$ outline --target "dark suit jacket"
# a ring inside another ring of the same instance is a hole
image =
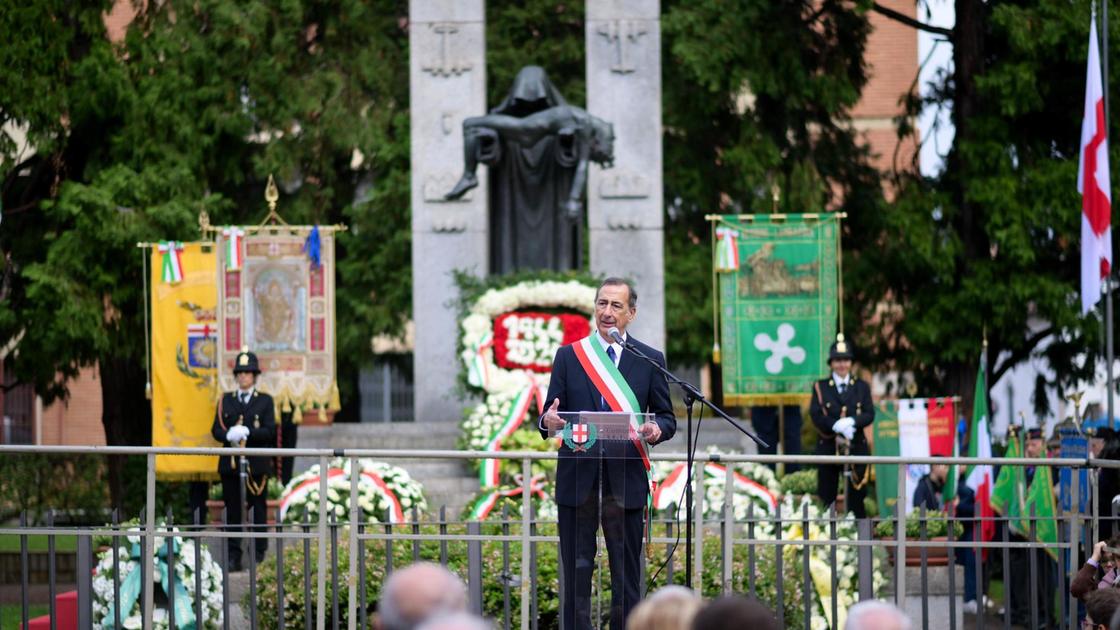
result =
[[[212,426],[212,437],[227,447],[238,445],[227,443],[226,436],[228,429],[238,424],[238,420],[242,419],[242,424],[251,430],[246,442],[246,447],[269,448],[276,448],[276,426],[274,414],[274,404],[272,396],[255,391],[248,403],[243,405],[234,392],[226,392],[220,401]],[[263,475],[272,474],[272,458],[252,455],[249,459],[249,467],[252,475],[258,477]],[[220,456],[218,470],[220,475],[239,474],[239,457]]]
[[[855,434],[851,442],[851,454],[867,454],[869,449],[863,428],[871,425],[874,419],[874,409],[871,397],[870,386],[864,381],[854,377],[842,396],[838,391],[835,383],[831,377],[817,381],[811,394],[810,416],[818,432],[817,454],[835,455],[835,434],[832,430],[833,424],[842,417],[852,417],[855,421]]]
[[[590,450],[578,454],[561,445],[556,480],[556,500],[559,505],[577,507],[586,500],[598,477],[600,459],[604,473],[609,477],[612,493],[628,510],[646,507],[649,488],[647,474],[636,446],[629,442],[608,444],[605,449],[602,442],[597,442]],[[672,439],[676,429],[667,380],[655,368],[629,350],[624,350],[620,356],[619,370],[632,389],[643,412],[656,414],[655,421],[661,429],[660,443]],[[584,371],[572,347],[568,345],[560,348],[555,355],[545,407],[551,406],[553,400],[559,399],[559,412],[603,411],[600,394]],[[664,367],[665,362],[663,354],[631,337],[626,340]],[[549,437],[542,429],[542,437]]]

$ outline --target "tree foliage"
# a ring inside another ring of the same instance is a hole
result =
[[[701,364],[710,358],[712,338],[711,228],[703,215],[713,213],[819,212],[838,209],[849,213],[844,248],[862,239],[857,228],[868,216],[882,211],[882,196],[877,173],[868,164],[868,151],[852,128],[849,112],[858,101],[868,73],[862,58],[869,30],[867,15],[851,3],[834,1],[754,0],[730,4],[713,0],[665,3],[663,7],[663,57],[666,226],[667,320],[671,327],[668,352],[675,360]]]
[[[344,403],[354,404],[357,369],[368,356],[370,335],[397,331],[410,313],[408,7],[404,0],[168,1],[141,3],[123,41],[109,42],[103,20],[111,0],[34,0],[1,12],[0,97],[4,274],[0,282],[0,339],[21,339],[9,366],[48,399],[65,396],[65,380],[83,366],[100,365],[107,439],[113,444],[146,444],[150,423],[144,394],[143,282],[137,241],[198,238],[196,216],[205,209],[214,224],[255,223],[264,215],[263,182],[274,172],[282,188],[280,211],[289,222],[350,225],[338,241],[338,344]],[[926,389],[969,393],[982,331],[987,328],[995,376],[1034,352],[1044,331],[1058,334],[1046,351],[1062,385],[1083,374],[1100,348],[1100,325],[1077,314],[1078,201],[1074,186],[1089,5],[1051,0],[955,0],[954,65],[928,100],[907,99],[910,115],[929,102],[951,106],[957,133],[942,175],[923,179],[912,169],[890,174],[890,202],[849,115],[869,79],[864,56],[874,3],[831,0],[665,0],[662,9],[668,352],[675,362],[702,363],[711,359],[710,228],[705,213],[844,211],[846,323],[871,366],[916,371]],[[540,63],[571,103],[585,104],[583,2],[534,0],[487,3],[488,106],[499,102],[521,65]],[[17,128],[25,130],[33,155],[16,144]],[[911,116],[903,116],[899,133],[913,133]]]
[[[49,399],[65,395],[65,383],[55,375],[73,376],[81,365],[100,365],[106,436],[111,444],[144,444],[151,438],[148,405],[144,399],[141,241],[198,239],[196,216],[205,209],[215,225],[257,223],[264,215],[263,188],[269,174],[275,173],[283,191],[279,212],[291,223],[347,223],[351,229],[339,237],[338,343],[343,392],[352,402],[358,364],[370,354],[370,335],[397,330],[409,312],[407,3],[402,1],[280,2],[211,0],[141,4],[123,42],[109,42],[101,16],[113,3],[40,0],[0,15],[0,33],[25,35],[0,48],[6,71],[0,79],[0,122],[24,125],[35,155],[19,155],[9,134],[2,143],[4,228],[0,240],[7,262],[0,314],[0,338],[22,337],[11,367]]]
[[[1042,384],[1060,391],[1078,379],[1089,378],[1102,350],[1100,318],[1081,318],[1079,298],[1080,216],[1076,177],[1091,3],[1027,0],[987,3],[976,0],[956,0],[956,24],[952,30],[953,67],[934,84],[930,97],[908,99],[909,116],[928,104],[950,108],[956,133],[943,170],[937,177],[923,178],[915,168],[891,174],[898,196],[869,227],[876,237],[858,252],[850,269],[864,279],[853,299],[852,318],[878,323],[865,328],[860,340],[883,365],[915,370],[927,389],[971,394],[982,337],[989,338],[989,383],[1034,354],[1044,356],[1056,372],[1056,380]],[[912,127],[904,120],[899,133],[912,133]]]

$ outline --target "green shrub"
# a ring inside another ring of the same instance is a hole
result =
[[[69,519],[84,522],[103,522],[109,503],[107,473],[104,457],[93,455],[18,454],[0,458],[0,518],[11,518],[26,510],[31,524],[44,524],[47,510],[70,512]]]
[[[817,476],[815,468],[810,468],[787,474],[781,478],[779,482],[783,496],[799,496],[808,494],[815,496],[817,493]]]
[[[948,520],[945,514],[938,512],[926,512],[926,537],[931,538],[948,536]],[[916,510],[907,516],[905,537],[917,539],[921,537],[921,520],[920,513]],[[878,523],[875,528],[875,536],[879,538],[893,538],[895,534],[895,519],[888,519]],[[954,538],[960,538],[963,534],[963,525],[958,521],[954,521]]]
[[[798,628],[803,625],[803,606],[801,564],[788,546],[784,555],[783,576],[784,601],[779,602],[776,593],[776,546],[755,545],[755,565],[752,573],[749,563],[750,548],[738,544],[733,551],[731,590],[748,594],[750,575],[754,576],[757,596],[770,607],[783,609],[787,625]],[[514,624],[519,619],[521,600],[516,582],[520,575],[521,542],[512,540],[509,544],[509,566],[507,574],[503,564],[503,546],[501,542],[484,542],[482,546],[483,612],[486,617],[501,620],[504,616],[504,583],[510,582],[510,614]],[[304,591],[303,544],[288,541],[285,547],[284,574],[285,588],[284,616],[288,627],[302,627],[307,605],[313,607],[317,594],[317,547],[313,540],[311,548],[311,590]],[[540,628],[559,627],[558,544],[538,543],[536,547],[537,620]],[[277,627],[276,561],[274,552],[258,569],[257,594],[258,623],[263,627]],[[384,541],[366,541],[363,560],[367,608],[373,610],[386,573],[386,555]],[[704,539],[704,568],[698,588],[707,599],[722,594],[722,574],[720,542],[714,535]],[[346,529],[340,529],[338,534],[337,565],[340,627],[347,625],[349,553]],[[466,581],[468,573],[466,540],[448,540],[448,568]],[[396,541],[392,546],[393,566],[398,569],[414,562],[412,543]],[[685,546],[683,541],[675,548],[673,583],[685,584]],[[647,558],[647,574],[651,576],[665,563],[668,551],[665,545],[657,545]],[[438,541],[421,541],[419,559],[439,563],[440,549]],[[334,623],[330,606],[332,591],[331,575],[326,575],[327,625]],[[661,571],[655,582],[648,585],[650,592],[667,584],[667,571]],[[483,535],[497,535],[503,532],[500,524],[484,524]],[[430,535],[438,533],[437,525],[423,524],[420,532]],[[555,525],[545,525],[538,530],[541,535],[555,535]],[[465,533],[465,525],[448,526],[451,536]],[[609,581],[604,574],[602,600],[609,601]],[[511,524],[508,532],[515,537],[519,532],[519,525]]]

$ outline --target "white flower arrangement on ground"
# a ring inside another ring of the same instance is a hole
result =
[[[411,477],[405,469],[372,459],[358,459],[358,492],[356,497],[360,520],[367,523],[404,522],[413,508],[420,512],[426,511],[427,507],[422,484]],[[286,523],[298,523],[318,520],[321,478],[319,465],[313,465],[309,470],[295,477],[287,484],[281,497],[281,520]],[[328,463],[327,495],[328,515],[333,514],[338,521],[349,521],[351,490],[351,459],[337,458]]]
[[[835,566],[831,554],[831,547],[824,545],[804,547],[793,544],[783,547],[783,556],[786,562],[803,563],[801,554],[808,550],[810,572],[814,598],[813,614],[810,625],[813,630],[823,630],[843,627],[848,609],[858,601],[858,564],[857,547],[842,545],[836,547]],[[786,496],[782,503],[782,536],[784,540],[797,541],[805,538],[804,517],[807,513],[809,540],[830,540],[828,517],[807,494],[800,497]],[[855,518],[850,512],[837,519],[835,540],[852,542],[858,538]],[[887,580],[882,570],[882,559],[876,554],[873,558],[872,588],[875,593],[879,593]],[[833,565],[837,576],[837,605],[838,619],[831,623],[832,579]]]
[[[764,465],[748,462],[729,464],[733,474],[732,507],[735,519],[740,521],[747,518],[753,503],[755,518],[763,518],[775,512],[780,495],[780,486],[774,472]],[[661,489],[656,493],[654,507],[665,515],[674,515],[684,496],[684,463],[660,462],[655,465],[655,477]],[[703,461],[698,461],[693,464],[697,468],[703,466],[704,518],[718,518],[722,512],[725,499],[725,481],[728,464]],[[718,450],[711,446],[707,452],[713,453]]]
[[[222,569],[214,560],[206,546],[202,545],[200,551],[201,566],[195,567],[195,540],[176,536],[172,539],[175,550],[174,564],[176,601],[176,626],[185,625],[188,618],[193,619],[195,612],[195,572],[201,576],[202,622],[195,621],[194,627],[204,630],[221,628],[223,621]],[[92,581],[93,597],[92,605],[95,630],[113,626],[114,587],[113,582],[113,551],[109,549],[98,553]],[[128,542],[118,548],[118,565],[120,569],[120,594],[128,598],[130,589],[124,586],[132,573],[140,571],[140,536],[130,535],[122,539]],[[147,574],[155,589],[162,589],[168,565],[165,560],[167,538],[157,538],[159,552],[152,568]],[[141,629],[140,598],[136,598],[129,611],[121,611],[121,627],[128,629]],[[166,608],[160,607],[153,611],[153,627],[160,630],[169,628],[169,615]],[[139,587],[137,574],[135,585]]]

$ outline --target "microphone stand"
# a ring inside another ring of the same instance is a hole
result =
[[[656,361],[622,338],[620,334],[612,330],[611,335],[612,339],[651,365],[668,380],[681,388],[686,406],[686,472],[687,478],[685,498],[687,516],[686,521],[686,586],[691,589],[693,585],[693,556],[692,552],[693,540],[692,524],[693,520],[693,503],[692,476],[694,457],[692,427],[693,407],[695,402],[700,402],[752,440],[760,447],[769,447],[767,443],[750,431],[746,429],[719,407],[707,399],[697,387],[675,375]]]

